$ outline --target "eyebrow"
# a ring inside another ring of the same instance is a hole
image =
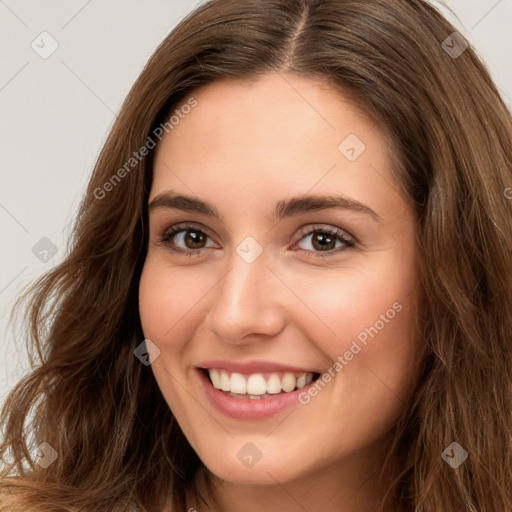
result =
[[[328,209],[332,208],[341,209],[367,214],[377,221],[382,222],[382,219],[376,212],[366,205],[355,200],[342,195],[305,195],[303,196],[295,197],[277,202],[273,212],[269,218],[270,221],[280,220],[313,211]],[[176,193],[171,190],[168,190],[156,196],[149,204],[148,207],[149,211],[161,209],[172,209],[190,212],[194,212],[223,220],[222,216],[215,206],[206,201],[189,196]]]

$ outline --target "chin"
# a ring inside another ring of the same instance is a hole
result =
[[[218,452],[205,455],[198,453],[203,463],[209,471],[219,478],[229,482],[244,485],[271,485],[296,480],[315,470],[313,460],[310,467],[305,466],[303,456],[296,450],[290,447],[288,452],[269,447],[266,452],[264,445],[270,443],[264,441],[252,443],[249,439],[245,440],[236,440],[224,449],[230,452],[229,456]],[[255,443],[262,449],[256,448]]]

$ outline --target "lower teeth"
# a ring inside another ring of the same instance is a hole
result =
[[[224,392],[230,396],[238,398],[259,399],[270,397],[275,395],[270,394],[266,393],[262,395],[241,394],[229,392]],[[278,393],[281,394],[282,392]]]

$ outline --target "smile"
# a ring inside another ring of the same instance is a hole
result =
[[[312,372],[303,372],[294,374],[290,372],[255,373],[248,375],[235,372],[229,372],[223,369],[217,369],[213,368],[207,370],[212,386],[227,393],[229,396],[241,398],[258,399],[267,398],[273,395],[292,392],[297,389],[301,389],[312,382],[315,376]]]
[[[197,372],[202,388],[208,401],[215,411],[225,416],[239,420],[263,420],[284,412],[288,409],[299,404],[299,394],[307,390],[321,374],[319,373],[304,371],[274,371],[251,373],[242,373],[219,368],[212,368],[198,367]]]

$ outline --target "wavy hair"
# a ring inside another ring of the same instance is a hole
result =
[[[419,325],[425,360],[416,392],[396,427],[389,454],[401,463],[390,466],[394,478],[381,508],[421,512],[498,512],[511,511],[512,449],[512,199],[512,118],[481,59],[471,45],[457,56],[449,48],[463,49],[461,36],[453,37],[454,28],[433,6],[421,0],[211,0],[186,17],[157,48],[128,94],[99,156],[78,213],[64,261],[33,283],[16,305],[27,307],[27,348],[34,366],[11,391],[1,411],[0,511],[114,511],[132,504],[142,511],[185,511],[185,492],[202,463],[188,443],[159,390],[150,368],[134,357],[134,350],[144,339],[138,315],[138,285],[147,247],[147,205],[154,150],[125,166],[177,106],[191,97],[195,88],[221,79],[256,80],[267,72],[290,73],[309,78],[325,78],[376,120],[395,146],[394,178],[416,207],[418,252],[424,296]],[[465,462],[454,470],[440,455],[455,440],[470,454]],[[32,450],[46,441],[59,456],[46,470],[34,462]]]

